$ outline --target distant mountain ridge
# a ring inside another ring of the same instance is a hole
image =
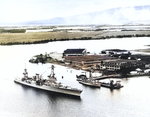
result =
[[[122,8],[122,7],[110,9],[98,12],[94,12],[78,15],[67,17],[58,17],[50,19],[44,20],[31,21],[27,22],[20,23],[20,24],[27,25],[90,25],[88,24],[101,25],[107,24],[110,25],[117,25],[130,24],[134,24],[134,22],[139,22],[141,24],[150,24],[150,5],[144,5],[146,6],[142,6],[126,7]]]

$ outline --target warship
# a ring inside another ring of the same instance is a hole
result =
[[[28,74],[27,69],[24,69],[23,78],[16,78],[15,77],[14,82],[27,86],[35,88],[44,90],[58,93],[70,95],[75,96],[80,96],[80,95],[82,92],[82,90],[75,88],[69,87],[71,86],[65,86],[61,84],[63,83],[59,83],[58,84],[57,79],[55,76],[54,69],[54,65],[52,65],[51,68],[51,73],[48,77],[47,79],[43,79],[39,74],[36,74],[36,75],[32,77],[28,77]]]

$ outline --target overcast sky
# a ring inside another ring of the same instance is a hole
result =
[[[150,5],[150,0],[0,0],[0,23],[7,22],[12,22],[10,23],[17,22],[31,21],[35,20],[50,19],[56,17],[72,16],[75,15],[92,12],[97,12],[108,9],[112,8],[121,7],[133,6],[146,5]]]

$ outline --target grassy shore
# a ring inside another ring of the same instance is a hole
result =
[[[58,41],[73,40],[82,40],[99,39],[117,38],[130,37],[150,37],[150,31],[90,31],[72,32],[61,31],[58,31],[54,32],[41,32],[23,33],[0,33],[0,45],[8,45],[25,44],[43,43],[54,41]]]

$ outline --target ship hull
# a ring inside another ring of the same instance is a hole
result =
[[[42,90],[53,92],[64,94],[68,95],[77,96],[79,97],[82,91],[82,90],[68,88],[66,87],[67,88],[61,87],[55,87],[43,85],[36,85],[35,81],[34,83],[32,82],[29,83],[21,81],[20,79],[15,79],[14,82],[15,82],[22,85],[28,86],[34,88],[36,88]]]
[[[112,89],[119,89],[123,87],[124,86],[112,86],[108,83],[101,83],[101,86],[104,87]]]
[[[99,84],[93,84],[88,82],[80,81],[78,82],[81,83],[81,84],[89,86],[94,87],[100,88],[101,86],[100,82]]]

